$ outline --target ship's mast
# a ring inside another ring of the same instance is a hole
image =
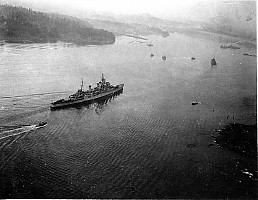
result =
[[[102,75],[102,84],[105,84],[105,80],[103,72]]]
[[[82,92],[83,82],[83,78],[82,79],[81,90]]]

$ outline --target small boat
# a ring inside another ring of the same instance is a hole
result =
[[[162,58],[165,62],[166,59],[166,56],[162,56]]]
[[[191,57],[191,60],[195,60],[196,58],[195,57]]]
[[[154,54],[151,54],[151,57],[154,57]]]
[[[154,45],[152,44],[147,44],[147,46],[152,47]]]
[[[249,53],[243,53],[244,56],[250,56],[257,57],[257,55],[247,54]]]
[[[211,66],[216,65],[217,65],[215,58],[212,58],[211,61]]]
[[[200,102],[192,102],[192,105],[196,105]]]
[[[47,122],[40,122],[34,127],[39,128],[43,127],[47,125]]]

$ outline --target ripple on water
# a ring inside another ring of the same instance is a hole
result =
[[[153,109],[153,105],[147,103],[140,106],[146,111],[143,116],[140,110],[124,111],[118,112],[107,106],[96,112],[95,107],[77,109],[73,108],[55,111],[49,113],[48,125],[43,129],[38,130],[33,134],[26,136],[26,140],[18,140],[19,146],[32,162],[26,163],[26,167],[34,169],[41,176],[40,180],[35,174],[30,174],[31,178],[46,191],[62,191],[67,190],[63,194],[78,196],[78,194],[88,195],[91,197],[104,197],[108,195],[112,196],[118,192],[122,195],[128,195],[132,197],[141,196],[141,191],[148,191],[148,188],[154,187],[164,172],[162,164],[171,159],[171,152],[175,151],[176,146],[180,137],[189,137],[184,131],[188,133],[192,131],[197,132],[200,128],[195,119],[181,121],[172,116],[168,117],[162,116]],[[17,160],[21,154],[17,154],[14,150],[5,160]],[[53,197],[62,196],[61,193],[55,194],[50,192]],[[64,185],[61,190],[60,185]],[[147,110],[154,111],[154,113]]]
[[[30,123],[43,118],[49,123],[46,127],[20,136],[0,141],[0,174],[4,171],[15,186],[9,185],[15,191],[24,191],[22,186],[29,189],[31,182],[39,193],[31,198],[61,198],[66,197],[77,198],[158,198],[185,197],[179,194],[202,193],[193,197],[205,197],[208,185],[213,189],[215,184],[223,188],[224,194],[228,193],[232,194],[232,189],[237,188],[234,181],[230,182],[233,186],[227,189],[228,181],[233,179],[233,174],[225,178],[218,173],[214,173],[222,183],[212,180],[213,174],[207,178],[209,169],[205,163],[230,155],[214,148],[209,148],[203,139],[209,135],[200,135],[212,127],[220,129],[221,116],[229,111],[233,113],[231,106],[238,102],[242,110],[237,112],[247,115],[255,105],[250,82],[243,84],[247,79],[255,80],[255,76],[240,72],[241,67],[237,61],[245,62],[248,70],[256,69],[255,61],[250,62],[249,57],[232,57],[230,52],[218,53],[217,57],[221,65],[211,70],[209,65],[210,61],[207,57],[217,47],[217,42],[196,39],[194,43],[192,37],[174,33],[171,37],[163,38],[151,36],[158,51],[166,49],[171,53],[166,62],[161,61],[157,51],[153,59],[146,56],[146,46],[131,46],[127,48],[129,41],[120,38],[117,44],[101,47],[76,47],[67,48],[65,44],[33,44],[20,46],[5,44],[2,49],[6,49],[2,56],[5,66],[0,66],[13,78],[17,74],[9,74],[10,69],[21,73],[20,78],[30,78],[27,85],[37,85],[39,93],[32,96],[8,98],[1,98],[2,108],[0,121]],[[104,72],[110,76],[109,80],[123,80],[125,84],[125,93],[101,106],[93,105],[86,107],[65,109],[54,111],[49,111],[49,104],[52,99],[57,99],[72,94],[45,94],[43,92],[67,89],[69,90],[83,73],[91,81]],[[4,84],[13,86],[21,94],[34,89],[21,87],[8,76],[3,79]],[[196,63],[189,60],[191,52],[192,48],[196,48]],[[236,100],[238,95],[247,96],[239,101],[225,101],[230,98]],[[194,101],[203,102],[197,106],[190,105]],[[2,94],[10,91],[5,85]],[[184,51],[178,51],[182,42]],[[30,72],[35,72],[36,76],[31,76]],[[207,44],[215,48],[206,48]],[[51,84],[46,88],[46,82]],[[97,66],[94,58],[98,59]],[[72,72],[70,66],[75,67]],[[9,174],[15,174],[12,178]],[[45,59],[41,60],[42,54]],[[57,51],[50,48],[57,48]],[[210,186],[207,180],[211,181]],[[54,52],[58,52],[58,57]]]

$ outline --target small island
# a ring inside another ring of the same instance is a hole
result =
[[[59,41],[68,42],[74,43],[78,45],[100,45],[111,44],[115,42],[115,35],[112,33],[102,29],[98,29],[92,28],[90,24],[85,21],[76,18],[63,15],[53,14],[46,13],[33,11],[34,10],[21,7],[6,5],[0,5],[0,40],[10,43],[40,43],[55,42]]]
[[[232,45],[221,45],[220,48],[225,49],[240,49],[240,47]]]

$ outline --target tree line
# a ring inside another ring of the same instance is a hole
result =
[[[18,6],[0,5],[0,37],[8,42],[18,42],[22,43],[37,42],[55,42],[59,40],[61,41],[72,42],[80,44],[109,44],[115,42],[115,37],[113,33],[106,31],[102,29],[96,29],[92,28],[90,24],[82,20],[75,18],[62,15],[45,13],[41,12],[34,11],[29,8],[25,8]]]

